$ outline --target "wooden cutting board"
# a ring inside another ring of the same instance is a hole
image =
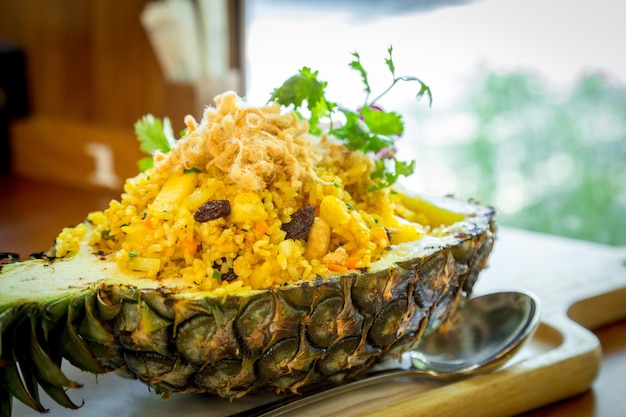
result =
[[[499,234],[489,269],[482,275],[476,288],[476,294],[509,289],[527,289],[538,295],[542,304],[542,323],[533,338],[502,370],[454,383],[443,383],[408,378],[364,388],[299,409],[287,415],[300,417],[330,415],[381,417],[393,417],[422,415],[435,416],[503,416],[519,414],[588,390],[601,367],[601,348],[598,340],[589,330],[626,318],[626,247],[618,248],[504,228]],[[79,411],[71,412],[72,416],[158,417],[165,416],[195,417],[224,416],[239,412],[275,398],[272,394],[245,397],[233,403],[197,395],[175,395],[167,400],[161,400],[144,385],[135,381],[124,380],[114,375],[104,375],[97,379],[70,367],[66,370],[71,378],[86,383],[84,388],[69,393],[72,398],[86,404]],[[14,417],[36,416],[40,415],[15,402]],[[48,402],[51,410],[47,416],[58,417],[69,415],[67,411]]]

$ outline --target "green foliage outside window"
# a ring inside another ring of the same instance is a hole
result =
[[[489,73],[476,82],[457,108],[449,112],[470,115],[473,124],[464,138],[425,150],[436,153],[437,161],[448,165],[458,184],[456,194],[461,197],[477,199],[500,208],[500,224],[510,226],[615,245],[626,245],[626,86],[611,82],[605,75],[591,74],[582,78],[568,91],[550,91],[537,75],[526,73]],[[431,112],[415,111],[416,117],[426,123],[438,109],[434,104]],[[445,120],[446,114],[438,116]]]

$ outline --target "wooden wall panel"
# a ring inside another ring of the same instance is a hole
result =
[[[0,0],[0,38],[17,43],[25,50],[32,113],[25,120],[13,122],[11,142],[21,142],[12,146],[13,168],[21,175],[41,181],[46,180],[91,188],[98,185],[85,179],[95,170],[94,161],[85,147],[85,134],[93,135],[93,141],[109,147],[107,151],[115,156],[115,174],[122,176],[136,172],[136,152],[125,153],[123,149],[137,150],[133,124],[144,114],[151,113],[158,117],[169,116],[176,133],[184,127],[183,119],[188,113],[200,118],[202,105],[210,104],[214,94],[234,88],[243,96],[243,77],[236,76],[219,82],[209,88],[210,93],[205,97],[198,97],[198,89],[188,84],[171,84],[166,82],[140,20],[140,14],[148,0]],[[231,49],[230,66],[235,69],[242,61],[241,37],[243,20],[242,1],[230,0]],[[46,155],[39,152],[34,160],[31,152],[47,148]],[[49,163],[45,158],[57,158]]]
[[[14,169],[24,177],[41,182],[48,182],[80,188],[107,189],[120,191],[126,178],[138,175],[137,161],[145,156],[140,150],[134,135],[126,129],[101,126],[62,119],[37,116],[15,122],[12,128],[15,139],[13,146],[15,153],[20,156],[14,160]]]
[[[192,86],[185,85],[171,85],[166,82],[139,19],[140,13],[148,0],[46,0],[0,0],[0,37],[20,44],[26,51],[33,112],[47,116],[73,119],[100,124],[129,127],[143,114],[150,113],[160,116],[169,115],[174,123],[182,125],[182,118],[196,109]],[[231,25],[238,35],[241,31],[239,1],[231,0]],[[231,41],[231,66],[237,66],[240,61],[239,38]],[[191,97],[187,101],[171,102],[172,96],[178,100],[182,97]],[[242,81],[236,90],[243,95]]]

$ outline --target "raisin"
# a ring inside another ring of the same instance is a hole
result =
[[[212,265],[215,271],[213,277],[213,278],[217,278],[223,281],[230,282],[238,278],[238,277],[232,268],[228,268],[228,272],[221,274],[220,271],[222,266],[227,260],[224,256],[220,259],[215,261]]]
[[[290,222],[282,225],[281,229],[286,232],[286,239],[300,239],[306,237],[313,224],[315,207],[311,205],[299,208],[293,215]]]
[[[199,222],[205,222],[216,219],[226,217],[230,215],[231,211],[230,202],[227,200],[209,200],[200,206],[197,210],[194,215],[194,219]]]
[[[230,282],[238,278],[234,271],[231,269],[226,273],[221,275],[221,280],[228,282]]]

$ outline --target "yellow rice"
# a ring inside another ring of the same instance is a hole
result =
[[[95,227],[90,244],[106,256],[111,256],[120,266],[156,278],[179,278],[201,290],[212,290],[222,287],[259,289],[292,281],[365,268],[382,256],[391,244],[418,239],[428,229],[417,221],[416,214],[399,205],[393,192],[388,189],[370,191],[373,162],[367,154],[349,151],[342,145],[325,136],[315,137],[308,133],[308,125],[294,114],[276,106],[250,107],[232,92],[216,97],[216,107],[208,107],[199,125],[191,116],[186,117],[187,133],[168,154],[155,154],[155,166],[126,181],[120,201],[113,200],[106,210],[92,213],[87,218]],[[308,205],[315,206],[315,222],[306,239],[286,239],[281,225],[290,222],[296,210]],[[194,221],[194,212],[208,200],[229,200],[232,210],[229,216],[203,222]],[[79,238],[85,234],[84,225],[62,231],[56,242],[56,256],[70,256],[76,252]]]

